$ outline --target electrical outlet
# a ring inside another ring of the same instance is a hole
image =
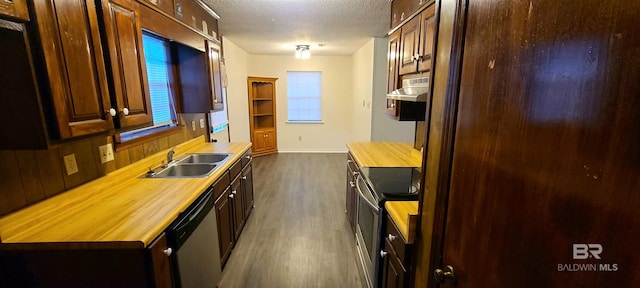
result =
[[[97,147],[99,148],[99,152],[101,163],[102,164],[114,160],[113,148],[111,143]]]
[[[200,119],[200,128],[203,129],[205,128],[205,119]]]
[[[79,172],[75,156],[76,155],[72,153],[63,157],[64,162],[65,166],[65,169],[67,173],[67,175],[71,175],[76,173]]]
[[[302,136],[299,136],[298,139],[298,141],[302,141]]]
[[[191,122],[192,130],[195,131],[196,131],[196,122],[194,121]]]
[[[114,146],[110,143],[109,143],[105,146],[107,146],[107,162],[115,160],[114,152],[113,147]]]

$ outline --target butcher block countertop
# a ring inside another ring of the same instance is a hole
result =
[[[418,201],[389,201],[385,203],[385,207],[396,226],[401,233],[404,239],[407,244],[412,244],[415,240],[416,228],[418,217]]]
[[[393,142],[352,142],[347,144],[349,150],[360,167],[421,167],[422,161],[422,153],[418,150],[414,149],[413,146],[407,143]]]
[[[165,150],[113,172],[105,176],[8,215],[0,219],[0,249],[20,249],[32,246],[64,249],[72,247],[97,248],[139,248],[146,247],[174,221],[180,213],[186,209],[235,162],[251,147],[251,143],[207,143],[200,137],[181,144],[176,149],[175,159],[181,159],[185,153],[233,153],[228,160],[221,164],[214,174],[207,178],[139,178],[151,167],[159,167],[169,151]]]

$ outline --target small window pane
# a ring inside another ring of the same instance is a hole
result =
[[[288,121],[293,122],[318,122],[322,121],[321,116],[321,87],[322,73],[318,71],[307,71],[303,72],[297,71],[287,71],[287,78],[288,106]]]
[[[152,36],[145,33],[143,36],[143,42],[146,64],[148,81],[150,92],[151,104],[154,126],[159,126],[168,124],[172,124],[175,118],[173,110],[170,87],[169,68],[171,64],[169,56],[169,47],[167,41]]]

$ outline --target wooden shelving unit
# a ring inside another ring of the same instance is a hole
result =
[[[248,77],[249,111],[251,135],[251,139],[253,144],[252,152],[253,156],[260,156],[270,154],[277,153],[276,113],[276,91],[275,87],[277,78],[253,77]]]

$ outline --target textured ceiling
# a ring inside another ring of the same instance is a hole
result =
[[[389,29],[390,1],[386,0],[204,0],[221,18],[219,22],[219,33],[229,39],[249,53],[254,54],[293,54],[296,44],[311,44],[311,55],[351,55],[366,43],[371,37],[382,37]],[[326,43],[326,47],[318,47],[322,43]]]

